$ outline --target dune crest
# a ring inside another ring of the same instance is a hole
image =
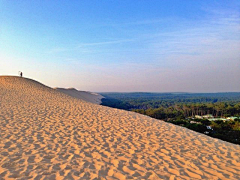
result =
[[[85,101],[90,102],[96,104],[100,104],[102,103],[101,99],[105,98],[102,95],[95,93],[85,91],[81,91],[77,90],[74,88],[66,88],[68,89],[62,88],[54,88],[57,90],[61,92],[76,98],[81,99]]]
[[[187,129],[131,112],[105,107],[74,98],[32,80],[18,77],[0,76],[0,179],[82,179],[173,179],[240,179],[240,146],[209,137]]]

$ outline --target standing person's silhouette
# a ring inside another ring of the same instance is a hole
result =
[[[23,75],[22,71],[21,73],[20,71],[20,77],[24,76]]]

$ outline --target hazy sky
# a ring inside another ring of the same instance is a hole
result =
[[[155,0],[111,0],[51,1],[47,0],[19,1],[0,0],[0,75],[17,75],[18,71],[23,71],[24,76],[37,80],[51,87],[74,87],[80,90],[86,90],[98,92],[119,91],[178,92],[213,92],[240,91],[240,0],[234,0]]]

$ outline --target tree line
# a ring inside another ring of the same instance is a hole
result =
[[[210,114],[214,116],[215,117],[219,117],[240,116],[240,103],[224,102],[218,102],[216,103],[191,103],[185,104],[183,103],[171,105],[167,107],[165,106],[161,106],[157,108],[141,109],[132,109],[132,111],[150,116],[151,117],[159,119],[166,120],[170,118],[173,119],[179,119],[184,118],[193,117],[197,115],[204,116],[202,115]]]

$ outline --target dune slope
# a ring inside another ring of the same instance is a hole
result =
[[[82,100],[96,104],[100,104],[102,103],[101,99],[104,98],[102,95],[95,93],[83,91],[79,91],[73,88],[67,88],[69,89],[61,88],[54,88],[57,90],[61,92],[76,98],[82,99]]]
[[[0,76],[0,179],[113,179],[211,179],[240,179],[240,146],[229,143],[194,132],[187,129],[160,121],[138,114],[97,105],[73,98],[30,79],[16,77]]]

